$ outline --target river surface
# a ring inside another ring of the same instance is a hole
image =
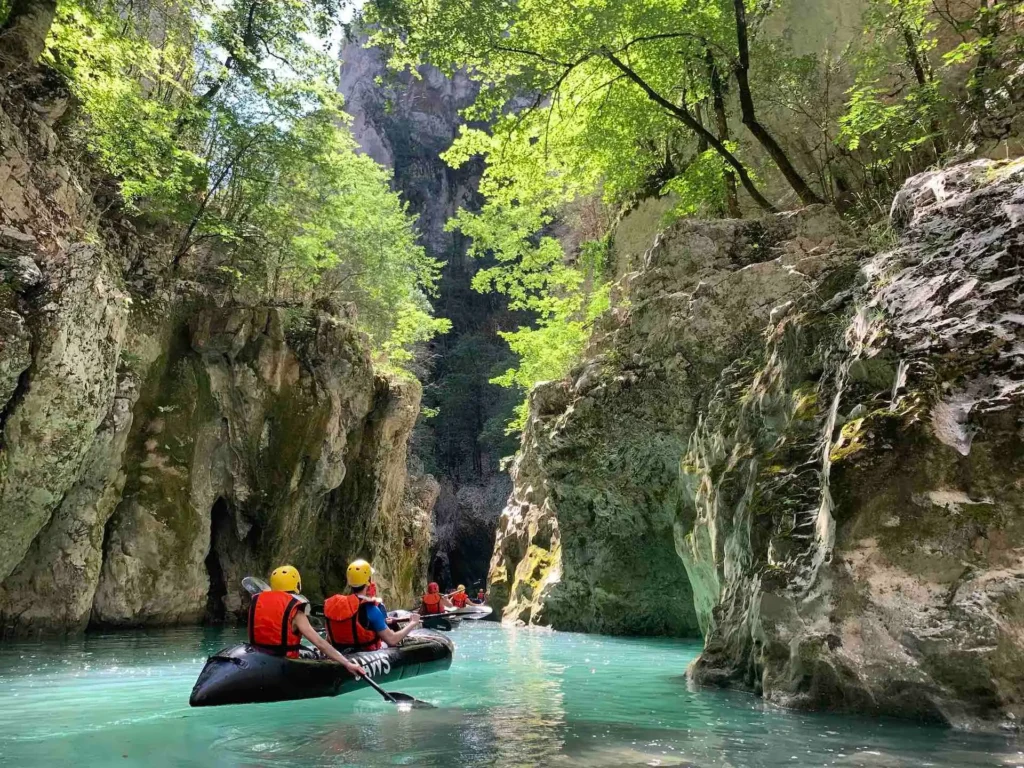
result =
[[[437,709],[400,712],[368,690],[334,699],[192,710],[187,696],[207,655],[241,637],[242,630],[182,630],[96,635],[64,643],[30,642],[0,645],[0,764],[23,766],[261,766],[436,766],[446,768],[469,766],[686,766],[697,768],[800,766],[956,766],[1024,766],[1024,743],[996,736],[969,735],[892,721],[780,711],[744,694],[688,689],[682,672],[700,648],[696,643],[615,638],[503,628],[495,624],[466,622],[453,633],[457,657],[450,671],[401,682],[394,686],[437,705]]]

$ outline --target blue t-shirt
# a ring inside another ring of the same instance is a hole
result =
[[[373,631],[379,633],[387,629],[386,618],[386,612],[381,604],[375,604],[367,603],[360,607],[364,612],[365,619],[364,626]]]

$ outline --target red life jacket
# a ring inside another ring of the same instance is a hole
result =
[[[467,605],[468,599],[468,595],[464,592],[456,592],[451,598],[453,605],[457,608],[463,608]]]
[[[422,614],[439,614],[444,612],[440,594],[434,593],[428,593],[423,595],[421,599],[422,603]]]
[[[379,650],[382,644],[376,632],[363,626],[359,621],[360,607],[363,602],[356,594],[346,595],[337,594],[329,598],[324,605],[324,613],[329,640],[336,649],[355,649],[359,651]]]
[[[293,629],[293,622],[297,613],[305,603],[305,598],[282,591],[266,591],[253,596],[250,605],[248,621],[248,640],[250,644],[279,655],[284,655],[290,658],[298,658],[301,636]]]

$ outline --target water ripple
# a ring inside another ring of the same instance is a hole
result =
[[[369,691],[327,700],[193,710],[186,705],[190,689],[207,655],[241,637],[241,632],[192,629],[99,635],[62,643],[19,643],[0,646],[0,765],[146,766],[284,767],[289,766],[422,766],[430,768],[549,766],[553,768],[655,766],[686,766],[690,768],[768,768],[820,766],[888,768],[911,767],[962,768],[1024,766],[1024,747],[1012,739],[949,732],[895,721],[786,712],[743,694],[689,689],[681,673],[700,648],[694,643],[638,640],[506,629],[490,624],[470,624],[453,633],[458,649],[452,671],[403,682],[401,688],[439,707],[401,713]]]

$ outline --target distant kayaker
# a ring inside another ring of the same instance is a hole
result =
[[[387,624],[389,628],[397,630],[400,626],[399,620],[388,615],[388,611],[382,599],[376,597],[378,593],[376,582],[372,581],[367,586],[365,593],[366,597],[376,598],[378,608],[385,617]]]
[[[453,605],[458,609],[464,608],[470,600],[465,590],[465,586],[460,584],[450,598]]]
[[[480,589],[477,594],[476,598],[472,601],[474,604],[481,605],[485,604],[487,596],[484,589]]]
[[[335,594],[324,603],[324,615],[329,639],[334,648],[359,651],[378,650],[385,644],[391,647],[399,645],[409,632],[420,625],[419,614],[413,614],[404,628],[396,631],[387,627],[386,614],[379,600],[366,594],[372,579],[372,568],[368,562],[360,559],[349,564],[346,575],[350,594]]]
[[[439,614],[444,613],[445,608],[454,608],[454,606],[448,598],[440,593],[439,586],[435,581],[428,584],[427,593],[421,596],[421,600],[420,613],[424,615]]]
[[[248,619],[248,643],[271,653],[292,658],[300,658],[301,638],[305,638],[327,658],[339,663],[354,675],[365,675],[363,668],[349,660],[322,638],[311,625],[307,617],[310,609],[307,599],[301,595],[301,578],[298,570],[288,564],[273,570],[270,579],[270,589],[254,595],[251,601]]]

